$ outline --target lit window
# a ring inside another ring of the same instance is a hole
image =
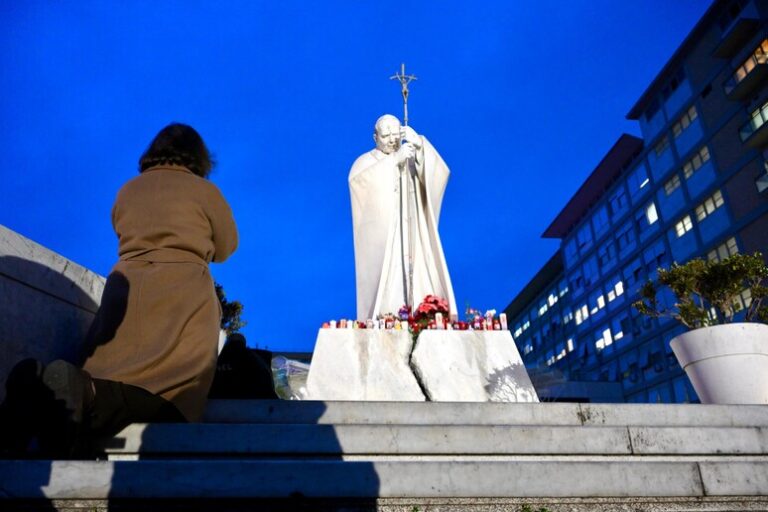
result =
[[[699,222],[714,212],[718,208],[724,204],[723,196],[718,189],[713,195],[704,200],[700,205],[695,208],[696,215]]]
[[[658,219],[657,209],[656,211],[655,203],[651,202],[646,208],[645,214],[649,225],[654,224]]]
[[[671,195],[674,191],[680,187],[681,183],[680,177],[676,174],[664,184],[664,189],[667,196]]]
[[[589,317],[589,313],[588,306],[584,303],[581,307],[576,309],[574,313],[576,325],[579,325],[585,321]]]
[[[530,344],[526,344],[524,348],[524,354],[526,354],[526,355],[533,351],[533,346],[529,343]]]
[[[688,111],[684,113],[678,121],[672,126],[672,130],[675,137],[678,137],[698,116],[696,111],[695,106],[691,106]]]
[[[573,338],[569,338],[567,341],[567,350],[568,352],[572,352],[574,349],[574,343]]]
[[[736,240],[733,236],[731,238],[708,253],[708,259],[711,261],[719,261],[726,258],[738,253],[738,248]]]
[[[548,302],[549,306],[553,306],[558,300],[558,296],[553,292],[551,292],[548,297]]]
[[[599,309],[600,309],[604,308],[606,303],[603,295],[599,295],[597,299],[597,305]]]
[[[703,146],[692,158],[683,165],[683,169],[684,173],[686,179],[690,178],[700,167],[710,159],[710,154],[707,146]]]
[[[522,327],[523,331],[527,330],[530,326],[530,322],[526,320],[523,325]]]
[[[607,292],[607,297],[609,302],[611,302],[616,299],[616,294],[614,290],[612,289]]]
[[[612,345],[613,341],[612,335],[610,329],[605,329],[603,332],[603,337],[605,345],[606,346]]]
[[[616,292],[616,297],[621,296],[624,292],[624,288],[623,283],[620,279],[616,284],[614,288]]]
[[[765,64],[767,59],[765,54],[768,54],[768,39],[762,40],[762,42],[748,59],[734,72],[732,80],[734,84],[736,84],[743,80],[758,64]]]
[[[675,228],[678,239],[679,238],[692,229],[692,221],[690,215],[686,215],[683,219],[676,223]]]
[[[741,311],[747,308],[751,305],[752,300],[751,289],[745,289],[734,299],[733,304],[735,312]]]
[[[545,303],[541,304],[538,311],[539,316],[541,316],[545,314],[547,312],[548,308],[547,304]]]

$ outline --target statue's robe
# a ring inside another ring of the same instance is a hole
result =
[[[357,317],[361,320],[376,318],[379,314],[396,313],[406,302],[406,294],[409,254],[413,256],[413,290],[412,295],[414,310],[427,294],[440,296],[448,301],[451,314],[457,314],[455,299],[438,230],[438,224],[442,199],[450,172],[444,161],[425,137],[421,137],[422,146],[401,180],[401,171],[395,160],[395,154],[386,154],[376,149],[362,155],[353,164],[348,177],[351,198],[355,254],[357,305]],[[414,205],[409,219],[406,201]]]

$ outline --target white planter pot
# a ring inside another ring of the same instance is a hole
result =
[[[768,325],[755,323],[735,323],[697,329],[682,334],[671,340],[671,347],[678,361],[686,373],[702,403],[709,404],[768,404]]]

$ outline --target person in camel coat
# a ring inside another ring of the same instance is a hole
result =
[[[172,124],[160,131],[140,159],[140,174],[126,183],[119,191],[112,212],[112,223],[118,238],[118,260],[107,280],[101,304],[85,345],[89,348],[83,367],[93,378],[114,381],[143,389],[168,401],[189,421],[198,421],[202,416],[208,392],[215,372],[221,311],[208,266],[212,262],[223,262],[234,252],[238,243],[238,233],[230,207],[217,187],[207,179],[213,163],[199,134],[191,126]]]

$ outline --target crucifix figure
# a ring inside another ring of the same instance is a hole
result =
[[[361,156],[353,164],[348,177],[351,195],[355,254],[357,301],[357,318],[361,320],[370,319],[389,313],[396,313],[404,305],[414,308],[429,294],[446,298],[452,315],[457,313],[454,294],[437,228],[443,195],[450,172],[447,166],[430,142],[411,127],[391,115],[383,115],[376,121],[373,137],[377,147]],[[407,120],[408,83],[416,77],[406,75],[404,65],[396,76],[402,85],[405,115]]]
[[[398,80],[401,85],[401,91],[404,107],[403,125],[408,127],[408,99],[409,93],[408,84],[413,80],[418,78],[414,75],[405,75],[405,64],[401,62],[401,71],[390,77],[391,80]]]

